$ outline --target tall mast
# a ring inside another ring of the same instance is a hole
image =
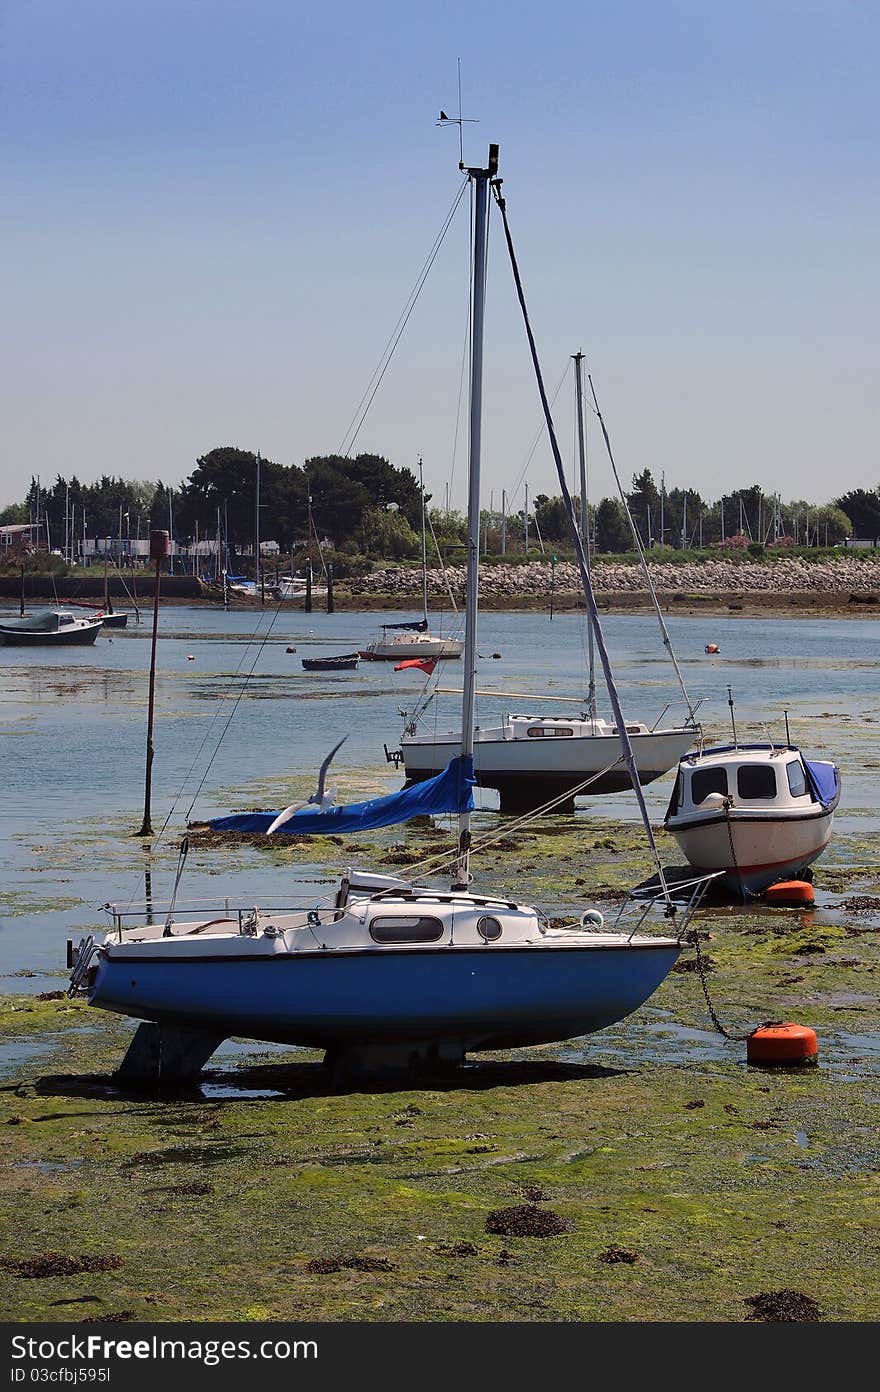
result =
[[[488,231],[489,187],[498,170],[498,146],[490,143],[487,169],[470,168],[466,171],[475,190],[473,276],[472,290],[468,522],[467,571],[461,756],[466,762],[473,759],[476,676],[476,631],[478,595],[480,505],[480,470],[482,395],[483,339]],[[471,879],[469,865],[470,837],[470,814],[466,812],[459,815],[459,843],[453,888],[467,888]]]
[[[580,478],[580,532],[587,570],[590,571],[590,556],[586,456],[586,440],[584,426],[583,395],[583,353],[579,350],[573,357],[575,368],[575,382]],[[589,674],[589,682],[587,700],[587,713],[593,722],[596,718],[596,699],[594,638],[592,624],[588,616],[587,623]]]
[[[260,565],[260,475],[261,459],[259,451],[256,456],[255,516],[255,575],[256,591],[260,591],[261,570]]]
[[[425,497],[423,479],[423,464],[421,454],[418,459],[421,501],[422,578],[423,606],[423,615],[426,625],[428,616],[427,603],[427,561]]]

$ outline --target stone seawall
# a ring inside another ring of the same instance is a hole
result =
[[[880,563],[871,560],[844,558],[821,562],[788,557],[771,563],[739,563],[723,560],[702,563],[659,563],[651,565],[651,576],[657,594],[685,598],[693,596],[814,594],[829,595],[870,594],[880,589]],[[482,565],[480,572],[480,594],[486,598],[547,597],[550,591],[552,570],[554,595],[575,597],[582,594],[579,572],[573,563],[532,562],[518,565]],[[421,594],[421,573],[416,569],[389,568],[345,583],[345,589],[352,598],[412,600]],[[592,570],[596,594],[648,594],[644,575],[639,565],[597,562]],[[439,568],[428,572],[428,594],[435,600],[448,599],[447,582],[457,602],[463,600],[466,576],[464,566],[448,567],[445,580]]]

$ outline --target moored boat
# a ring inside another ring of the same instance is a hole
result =
[[[26,617],[6,620],[0,624],[0,641],[6,645],[29,646],[56,646],[87,645],[94,642],[103,625],[102,617],[85,618],[62,609],[46,608]]]
[[[359,653],[355,653],[315,658],[301,658],[303,669],[310,671],[332,671],[353,670],[357,669],[359,662]]]
[[[724,871],[721,886],[744,898],[758,894],[776,882],[799,877],[820,856],[830,840],[834,813],[839,803],[841,789],[839,771],[832,761],[807,760],[793,744],[737,744],[706,749],[682,758],[664,822],[691,866],[701,872]]]

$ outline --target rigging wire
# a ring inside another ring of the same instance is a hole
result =
[[[541,371],[508,221],[505,200],[496,181],[492,186],[501,215],[518,298],[526,331],[559,482],[571,525],[589,615],[621,743],[657,872],[668,915],[674,917],[675,907],[669,891],[638,774],[633,751],[613,677],[581,535],[576,525],[574,509],[557,440]]]
[[[466,178],[462,183],[424,264],[388,340],[346,431],[337,453],[343,457],[350,454],[380,385],[387,371],[405,328],[467,187],[469,182]]]
[[[587,377],[593,399],[593,410],[601,428],[606,449],[614,477],[627,517],[660,628],[663,642],[674,668],[680,689],[686,704],[691,724],[695,725],[696,708],[689,697],[680,668],[674,653],[669,633],[662,614],[639,533],[622,486],[612,449],[609,434],[600,409],[592,377],[588,370]]]

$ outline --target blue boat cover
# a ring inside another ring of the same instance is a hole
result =
[[[303,808],[277,829],[276,835],[331,834],[362,831],[405,822],[417,816],[445,813],[458,813],[473,810],[474,771],[472,757],[465,761],[461,756],[453,758],[441,774],[398,792],[359,803],[334,807],[324,812]],[[265,833],[278,814],[273,812],[254,812],[231,815],[211,820],[208,824],[211,830],[250,833]]]
[[[840,786],[838,769],[834,764],[826,761],[811,761],[804,759],[804,764],[811,791],[816,799],[826,808],[832,806],[836,801],[839,795]]]

